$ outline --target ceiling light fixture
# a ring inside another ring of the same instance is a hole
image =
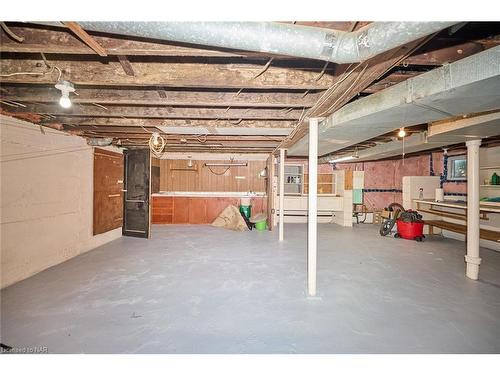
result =
[[[404,128],[403,126],[402,129],[401,127],[398,133],[398,137],[403,138],[406,136],[406,132]]]
[[[58,80],[54,87],[61,91],[61,97],[59,101],[59,104],[64,108],[70,108],[72,104],[69,95],[71,92],[75,92],[75,90],[74,86],[71,82],[63,80]]]

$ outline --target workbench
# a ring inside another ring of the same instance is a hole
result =
[[[424,199],[422,200],[414,200],[418,212],[422,213],[426,213],[447,218],[464,221],[466,224],[461,224],[443,220],[424,220],[425,224],[429,226],[429,234],[433,234],[433,228],[435,227],[454,232],[466,235],[467,233],[467,203],[462,201],[446,201],[440,202],[430,199]],[[496,202],[480,202],[480,220],[489,220],[488,214],[500,214],[500,204]],[[496,242],[500,242],[500,231],[496,231],[487,229],[480,228],[480,238]],[[462,210],[463,212],[446,211],[439,208],[445,208],[458,210]]]

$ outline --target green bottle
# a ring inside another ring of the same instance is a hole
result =
[[[500,176],[497,175],[495,171],[495,174],[494,172],[491,178],[491,184],[494,185],[500,185]]]

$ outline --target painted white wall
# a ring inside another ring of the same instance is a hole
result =
[[[43,135],[39,126],[5,116],[0,116],[0,138],[1,234],[1,288],[5,287],[94,248],[121,236],[121,228],[96,236],[92,234],[93,214],[93,148],[87,145],[83,138],[45,128]]]

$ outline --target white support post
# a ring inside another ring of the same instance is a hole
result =
[[[473,280],[477,280],[479,275],[479,267],[481,260],[479,251],[480,231],[480,225],[479,221],[480,213],[479,201],[480,203],[479,189],[480,185],[479,176],[479,148],[482,140],[471,140],[466,142],[467,150],[467,240],[467,255],[465,256],[466,266],[466,276]]]
[[[316,283],[317,261],[317,176],[318,154],[318,118],[309,118],[309,158],[308,162],[309,178],[308,201],[308,295],[313,298],[316,294]]]
[[[285,149],[280,149],[279,182],[279,241],[284,241],[284,182],[285,178],[284,174],[285,158]]]

